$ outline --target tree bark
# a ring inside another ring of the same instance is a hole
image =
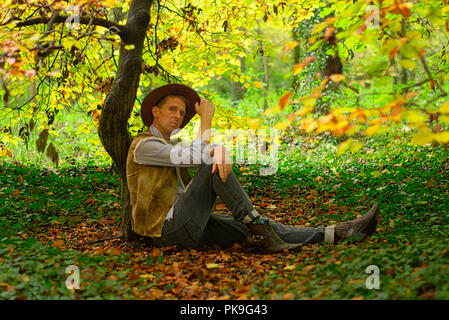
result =
[[[263,61],[264,73],[264,78],[266,85],[264,88],[264,111],[268,109],[268,102],[267,100],[269,88],[269,78],[268,61],[269,57],[265,55],[262,57]]]
[[[118,68],[115,80],[110,91],[105,100],[100,118],[98,132],[101,141],[105,149],[112,159],[118,171],[121,183],[122,223],[122,236],[127,241],[132,239],[134,235],[131,229],[130,214],[130,202],[126,174],[126,163],[128,150],[132,139],[128,130],[128,123],[135,101],[141,74],[144,68],[142,57],[145,37],[150,20],[150,11],[152,0],[133,0],[130,7],[126,24],[126,37],[122,39],[119,56]],[[125,45],[134,45],[134,49],[129,50],[124,49]]]
[[[243,99],[246,90],[243,85],[240,81],[232,81],[233,93],[234,94],[233,99],[235,100],[239,100]],[[242,74],[245,74],[246,70],[245,61],[245,59],[246,58],[237,56],[237,59],[240,61],[241,65],[241,66],[240,70]]]

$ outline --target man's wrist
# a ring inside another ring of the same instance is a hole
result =
[[[212,122],[213,116],[214,115],[207,114],[206,115],[202,115],[200,116],[201,120],[201,121],[208,122]]]

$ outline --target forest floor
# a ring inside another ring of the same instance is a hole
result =
[[[235,168],[235,172],[257,209],[264,214],[280,222],[302,226],[328,225],[354,218],[366,212],[375,200],[380,204],[380,219],[376,234],[362,241],[343,241],[336,245],[324,244],[306,245],[299,250],[272,254],[258,251],[243,245],[235,245],[231,248],[180,249],[175,247],[153,248],[142,242],[127,242],[117,239],[95,243],[93,241],[120,235],[120,207],[118,178],[111,166],[75,166],[56,169],[41,168],[28,164],[5,162],[0,165],[0,299],[449,299],[449,255],[448,251],[449,217],[449,152],[443,148],[414,147],[406,143],[393,143],[386,139],[379,142],[374,141],[359,154],[337,157],[325,147],[326,143],[315,139],[293,147],[279,164],[278,173],[268,176],[259,176],[255,166]],[[66,282],[71,276],[70,266],[75,266],[80,276],[80,289],[67,290]],[[378,270],[378,288],[372,288],[373,280],[373,270]],[[225,206],[218,201],[216,211],[229,215]]]

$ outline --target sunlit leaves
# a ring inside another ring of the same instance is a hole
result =
[[[262,90],[263,86],[262,82],[258,81],[256,81],[252,84],[257,88],[261,88]]]
[[[276,86],[261,77],[242,73],[242,62],[248,63],[249,57],[267,57],[274,47],[288,58],[295,52],[305,53],[296,63],[292,63],[284,75],[299,80],[300,88],[281,88],[273,98],[266,99],[270,104],[258,121],[247,120],[248,127],[257,128],[267,120],[278,120],[277,128],[285,129],[296,126],[308,132],[333,134],[341,137],[356,134],[374,135],[384,133],[390,122],[403,122],[415,130],[428,126],[434,135],[431,141],[444,143],[446,126],[436,130],[436,125],[447,125],[449,117],[448,104],[440,104],[428,89],[438,91],[445,83],[447,76],[440,68],[444,60],[449,61],[448,56],[438,39],[439,32],[449,32],[447,21],[448,6],[442,1],[418,3],[407,1],[384,1],[371,4],[365,1],[293,1],[286,5],[271,1],[256,2],[247,0],[234,4],[207,0],[190,2],[174,1],[153,7],[143,58],[145,69],[137,96],[139,101],[149,88],[160,84],[167,74],[200,90],[218,78],[234,81],[246,92],[266,96]],[[95,122],[101,111],[96,109],[110,90],[118,60],[119,37],[102,28],[81,26],[71,29],[66,25],[42,39],[45,29],[37,26],[13,31],[4,29],[4,40],[0,42],[4,75],[9,91],[3,94],[4,103],[18,105],[30,86],[38,86],[39,93],[19,116],[26,118],[37,109],[35,119],[43,126],[49,126],[52,112],[61,108],[77,107],[87,111]],[[109,6],[121,5],[123,13],[119,23],[125,23],[128,2],[96,0],[92,2],[55,2],[53,7],[70,14],[81,8],[88,14],[92,9],[101,17],[112,18]],[[269,24],[289,35],[298,22],[311,19],[311,36],[306,39],[289,37],[276,43],[260,32]],[[333,71],[323,75],[323,70],[314,70],[320,57],[313,50],[321,50],[329,55],[338,54],[343,64],[343,71]],[[10,6],[22,9],[25,17],[32,17],[35,2],[30,1],[30,9],[16,2]],[[226,112],[218,121],[226,127],[232,124],[225,117],[234,118]],[[314,9],[321,14],[320,22],[313,25]],[[140,122],[132,120],[131,132],[137,132]],[[428,62],[430,75],[423,71],[423,60]],[[125,50],[134,50],[133,45],[124,45]],[[48,108],[49,117],[42,111]],[[53,48],[43,47],[51,43]],[[336,45],[330,45],[335,39]]]

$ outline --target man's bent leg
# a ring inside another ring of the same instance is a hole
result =
[[[175,244],[181,247],[195,247],[200,246],[203,239],[203,232],[210,218],[212,209],[218,195],[224,203],[231,211],[235,220],[247,223],[259,214],[254,209],[250,200],[233,173],[231,173],[224,184],[219,177],[218,173],[212,174],[212,165],[202,165],[185,192],[179,196],[174,205],[174,213],[173,218],[165,222],[161,239],[155,241],[157,245],[170,245]]]
[[[248,229],[245,224],[237,221],[231,216],[223,214],[212,213],[208,221],[204,231],[203,236],[201,240],[201,245],[218,245],[222,247],[229,247],[236,243],[240,244],[244,242],[245,240]]]

